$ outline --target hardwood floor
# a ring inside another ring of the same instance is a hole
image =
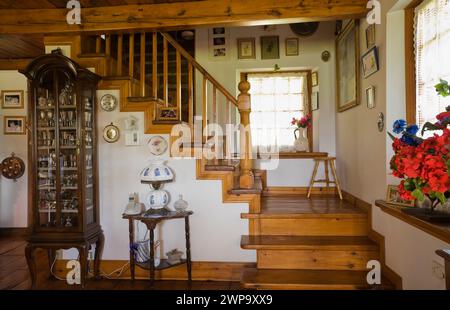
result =
[[[7,237],[0,237],[0,290],[25,290],[30,289],[31,285],[28,268],[25,260],[24,251],[27,242],[23,240]],[[193,281],[190,286],[187,281],[156,281],[154,287],[150,286],[149,281],[139,280],[134,281],[128,280],[113,280],[104,279],[96,281],[91,280],[87,282],[85,289],[88,290],[240,290],[240,282]],[[44,290],[80,290],[81,286],[70,286],[64,281],[54,279],[50,279],[47,255],[43,250],[36,250],[37,263],[39,272],[37,289]]]

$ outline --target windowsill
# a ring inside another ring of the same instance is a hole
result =
[[[324,157],[328,157],[328,153],[324,152],[280,152],[279,154],[279,158],[282,159],[311,159]],[[261,159],[261,157],[266,158],[272,155],[270,154],[266,154],[262,153],[264,154],[258,154],[258,158]]]
[[[378,206],[384,212],[425,232],[445,242],[450,243],[450,223],[442,223],[444,224],[436,223],[430,223],[404,213],[401,211],[401,207],[393,205],[387,204],[386,201],[381,200],[377,200],[374,205]]]

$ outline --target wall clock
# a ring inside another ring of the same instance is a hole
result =
[[[163,154],[167,151],[168,145],[167,141],[162,137],[160,136],[154,136],[149,140],[148,144],[151,154],[158,156]]]
[[[116,97],[110,94],[105,94],[107,95],[102,96],[100,102],[100,104],[103,110],[109,112],[114,111],[117,106],[118,103]]]
[[[317,30],[319,26],[319,22],[307,22],[303,23],[298,23],[290,24],[290,27],[292,31],[296,34],[300,36],[307,37],[313,35]]]

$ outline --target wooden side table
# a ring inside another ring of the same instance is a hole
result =
[[[137,265],[142,268],[149,270],[149,273],[151,284],[153,284],[155,279],[155,270],[161,270],[184,264],[186,264],[187,268],[188,280],[192,282],[192,267],[190,245],[190,235],[189,216],[193,214],[192,210],[184,212],[171,212],[164,216],[157,215],[147,216],[145,214],[137,215],[129,215],[123,214],[123,219],[128,219],[129,223],[130,260],[130,265],[131,279],[135,281],[135,266]],[[186,251],[186,259],[176,264],[170,265],[166,259],[161,259],[159,265],[155,267],[154,264],[154,230],[158,223],[166,220],[179,219],[183,218],[185,219],[185,229]],[[134,232],[134,221],[140,221],[146,225],[150,233],[150,258],[148,262],[140,263],[135,261],[135,254],[131,246],[134,242],[135,233]]]

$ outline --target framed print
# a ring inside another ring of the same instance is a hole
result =
[[[314,111],[318,110],[319,108],[319,93],[317,92],[313,92],[311,95],[311,110]]]
[[[265,60],[272,59],[279,59],[280,56],[279,51],[279,37],[277,36],[262,36],[261,39],[261,59]]]
[[[256,59],[255,44],[255,38],[239,38],[238,40],[237,38],[238,50],[238,59]]]
[[[288,56],[298,56],[299,54],[299,39],[297,38],[287,38],[285,42],[285,55]]]
[[[375,107],[375,87],[373,86],[371,86],[367,88],[365,92],[366,94],[366,100],[367,108],[370,109],[376,108]]]
[[[1,93],[1,107],[4,109],[23,109],[24,107],[24,91],[22,90],[2,90]]]
[[[359,105],[359,33],[359,26],[358,21],[352,20],[345,27],[336,40],[336,59],[337,107],[337,111],[342,112]]]
[[[364,78],[367,78],[378,71],[379,71],[378,50],[376,46],[372,48],[363,55],[362,58],[363,74]]]
[[[317,72],[312,72],[311,77],[312,88],[313,87],[318,86],[319,82],[318,84],[318,72],[316,71]]]
[[[223,27],[215,27],[217,28],[213,28],[213,34],[216,35],[224,35],[225,33],[225,28]]]
[[[394,185],[388,185],[386,200],[387,203],[402,206],[407,206],[411,207],[414,206],[414,201],[408,201],[401,198],[399,193],[398,192],[398,186]]]
[[[174,107],[170,107],[166,108],[161,108],[160,111],[159,116],[159,120],[178,120],[178,108]]]
[[[375,46],[375,25],[373,24],[371,25],[369,25],[366,29],[366,48],[368,49],[374,46]]]
[[[24,116],[4,116],[4,134],[7,135],[22,135],[26,134],[26,117]]]
[[[223,27],[216,27],[214,28],[210,28],[209,33],[209,58],[212,60],[224,60],[228,59],[229,53],[228,48],[229,42],[228,30]]]

